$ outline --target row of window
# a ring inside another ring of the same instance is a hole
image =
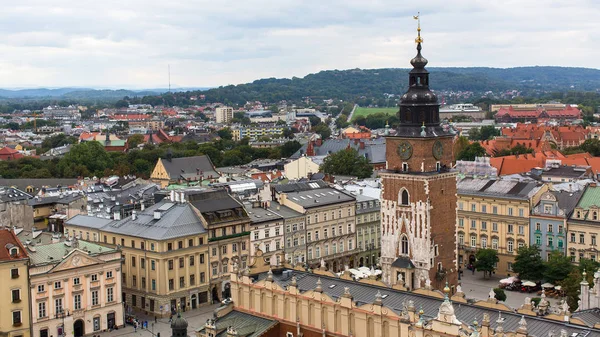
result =
[[[219,274],[219,262],[215,262],[212,266],[212,273],[211,277],[217,277]],[[222,261],[220,270],[222,270],[222,273],[225,274],[229,273],[228,263],[223,262]],[[242,270],[246,268],[247,264],[246,260],[242,260],[241,263],[241,268]]]
[[[555,224],[547,224],[546,228],[547,230],[547,232],[553,233],[554,225]],[[539,222],[535,224],[535,230],[537,231],[541,231],[542,226]],[[558,233],[562,233],[563,231],[563,226],[562,224],[558,224],[556,228],[558,229]]]
[[[547,242],[546,242],[548,247],[554,247],[554,237],[550,236],[547,237]],[[535,238],[535,244],[540,247],[542,246],[542,240],[541,235],[536,235]],[[557,248],[563,248],[564,246],[564,242],[562,238],[559,238],[556,240],[557,244]]]
[[[63,298],[56,298],[54,301],[55,309],[54,313],[57,315],[65,314],[68,308],[66,310],[63,306],[64,303]],[[73,294],[73,305],[72,310],[76,311],[82,309],[82,294]],[[38,318],[42,319],[48,317],[46,302],[38,302]],[[100,304],[99,299],[99,294],[98,290],[94,290],[90,292],[91,296],[91,305],[95,306]],[[115,301],[114,289],[112,287],[106,289],[106,302],[110,303]]]
[[[596,234],[591,234],[590,236],[591,242],[589,243],[593,246],[596,246],[597,244],[597,238]],[[586,235],[583,233],[579,233],[579,244],[585,244],[586,242],[586,238],[585,240]],[[576,243],[576,234],[574,233],[570,233],[570,242],[572,243]]]
[[[348,224],[347,227],[347,232],[343,234],[343,226],[341,225],[340,224],[337,228],[337,232],[335,226],[331,227],[331,231],[330,232],[328,228],[323,228],[323,237],[320,237],[320,231],[315,229],[314,234],[314,240],[317,241],[321,239],[326,239],[330,237],[329,234],[331,234],[331,237],[335,237],[341,235],[347,234],[351,234],[352,232],[352,224]],[[313,232],[308,232],[307,235],[307,242],[311,242],[313,239]]]
[[[477,235],[470,235],[470,247],[477,248]],[[482,236],[480,239],[481,248],[488,248],[488,239],[486,236]],[[507,251],[512,253],[514,250],[514,240],[510,239],[507,242]],[[491,248],[497,251],[498,247],[499,242],[498,238],[492,238],[491,243]],[[465,245],[465,235],[462,233],[458,233],[458,241],[459,245]],[[523,247],[526,243],[519,241],[518,244],[518,248]]]
[[[357,235],[359,236],[363,234],[363,229],[365,235],[369,233],[370,232],[372,234],[376,233],[377,228],[375,227],[377,226],[372,226],[368,228],[358,228],[357,231]]]
[[[378,211],[377,213],[373,213],[361,215],[356,216],[357,222],[358,223],[371,222],[375,221],[380,220],[380,214]]]
[[[196,286],[196,275],[192,273],[189,277],[189,286]],[[133,274],[131,282],[131,287],[136,288],[138,287],[137,280],[137,276]],[[181,276],[179,279],[179,288],[186,288],[185,280],[185,276]],[[150,291],[156,291],[157,284],[155,279],[151,279],[150,286]],[[174,283],[174,279],[169,279],[168,282],[169,292],[175,289]],[[206,283],[206,276],[204,272],[201,272],[199,280],[200,284]],[[141,289],[146,289],[147,285],[145,277],[141,277],[141,283],[140,285]],[[126,277],[125,273],[123,274],[123,279],[125,283]]]
[[[331,254],[335,254],[344,252],[344,241],[342,240],[338,243],[331,243],[331,252],[329,244],[325,244],[323,247],[323,257],[327,256]],[[321,247],[317,245],[314,249],[314,258],[321,258]],[[313,247],[308,247],[308,258],[309,260],[313,259]],[[354,249],[352,238],[347,242],[348,246],[348,250]]]
[[[375,201],[364,202],[360,202],[356,204],[356,208],[357,210],[371,208],[375,207],[379,207],[379,200],[373,200]]]
[[[246,225],[242,224],[244,225],[240,225],[240,231],[238,231],[238,227],[237,225],[224,227],[220,228],[220,230],[214,229],[211,230],[211,238],[215,238],[230,235],[234,235],[240,233],[246,232]],[[221,234],[219,235],[216,234]]]
[[[234,253],[238,252],[238,244],[236,243],[232,243],[231,246],[231,251]],[[221,253],[223,254],[227,254],[228,250],[228,244],[226,244],[221,246]],[[211,256],[216,256],[218,255],[218,251],[217,247],[213,247],[211,252]],[[242,240],[241,245],[241,249],[242,251],[246,250],[246,242]]]
[[[478,212],[478,208],[476,203],[471,203],[470,207],[470,211],[473,212]],[[483,213],[488,213],[488,209],[487,205],[480,205],[480,212]],[[507,210],[507,215],[511,216],[515,215],[514,212],[514,208],[512,207],[508,207]],[[518,208],[518,216],[520,217],[524,217],[525,215],[525,210],[522,208]],[[498,214],[498,206],[492,206],[491,209],[491,214]],[[465,210],[464,207],[464,202],[460,201],[459,203],[458,201],[458,206],[459,210]]]
[[[336,219],[336,212],[334,211],[325,211],[321,213],[316,213],[311,215],[307,215],[306,218],[307,224],[309,224],[314,220],[313,224],[314,223],[318,223],[320,218],[324,221],[328,221],[328,213],[329,215],[329,220],[333,220]],[[348,218],[349,217],[353,216],[352,208],[348,208],[346,212]],[[342,209],[339,209],[337,213],[337,219],[341,219],[343,214]]]
[[[62,289],[63,285],[63,281],[54,281],[53,288],[56,289]],[[37,286],[37,290],[40,294],[41,293],[46,291],[45,286],[45,284],[40,284],[38,285]],[[80,277],[75,277],[73,278],[72,279],[72,284],[75,285],[80,285],[81,281]],[[90,277],[92,282],[95,282],[99,280],[99,278],[98,274],[91,274]],[[106,279],[110,279],[113,278],[113,272],[111,271],[107,271],[106,274]]]
[[[519,235],[525,235],[525,225],[517,225]],[[515,228],[515,224],[507,224],[507,233],[514,233]],[[481,230],[488,230],[488,221],[481,221],[480,226]],[[477,229],[477,220],[470,220],[470,229]],[[498,232],[498,227],[499,229],[498,223],[494,222],[491,225],[491,230],[494,232]],[[460,228],[464,228],[464,218],[458,218],[458,225]]]
[[[196,238],[191,238],[187,240],[187,247],[184,240],[180,240],[175,243],[171,242],[167,243],[167,250],[170,251],[176,246],[178,250],[179,249],[193,247],[197,245],[204,245],[204,238],[200,236],[196,242]],[[129,247],[134,248],[138,248],[142,250],[146,249],[145,241],[138,241],[131,239]],[[83,232],[79,231],[73,230],[72,237],[76,237],[83,240]],[[125,248],[126,245],[126,240],[122,237],[120,240],[120,245]],[[151,242],[150,245],[150,251],[156,251],[155,243]],[[112,244],[116,246],[117,242],[116,237],[112,237]],[[103,235],[103,243],[108,243],[108,239],[106,235]],[[69,229],[65,227],[65,236],[69,237]],[[89,241],[90,239],[90,233],[86,231],[86,240]],[[97,234],[93,232],[93,241],[97,241]]]
[[[187,258],[189,266],[195,266],[196,260],[198,260],[201,265],[205,263],[205,254],[200,254],[198,259],[196,259],[195,255],[190,256]],[[185,257],[179,257],[178,262],[179,268],[185,268]],[[141,269],[146,269],[146,258],[140,258],[139,260]],[[174,270],[174,261],[175,260],[171,259],[167,262],[168,266],[168,270]],[[150,270],[156,270],[156,260],[150,260]],[[136,256],[131,256],[131,267],[136,267]]]
[[[365,240],[363,245],[363,241],[361,240],[358,241],[358,248],[359,250],[363,250],[363,246],[364,248],[365,250],[374,249],[378,249],[379,244],[378,243],[380,242],[373,239],[369,240]]]

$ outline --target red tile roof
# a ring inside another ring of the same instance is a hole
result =
[[[0,232],[0,261],[6,261],[17,260],[27,258],[27,254],[25,249],[20,241],[16,236],[12,230],[8,229],[2,229]],[[10,247],[18,247],[18,254],[15,256],[10,256]]]

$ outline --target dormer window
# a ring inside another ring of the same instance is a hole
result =
[[[593,211],[592,215],[592,219],[596,221],[597,219],[598,221],[598,213],[597,211]]]
[[[11,249],[10,247],[9,253],[10,251],[10,256],[14,258],[18,256],[19,252],[18,248],[16,247],[12,247]]]
[[[579,211],[576,211],[576,218],[581,218],[581,211],[577,210]]]

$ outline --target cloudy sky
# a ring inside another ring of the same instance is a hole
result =
[[[171,68],[171,81],[174,86],[213,86],[242,83],[265,77],[301,77],[307,74],[330,69],[408,67],[408,61],[414,54],[415,22],[411,16],[421,11],[425,55],[430,61],[429,66],[481,66],[504,67],[535,65],[575,66],[600,68],[600,0],[443,0],[422,1],[376,0],[211,0],[24,0],[14,1],[2,0],[0,14],[0,88],[74,86],[144,88],[166,87],[168,82],[168,64]]]

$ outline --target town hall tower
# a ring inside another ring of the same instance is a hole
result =
[[[421,54],[422,46],[421,30],[419,25],[416,41],[418,54],[410,61],[413,67],[409,74],[409,89],[400,99],[398,116],[400,121],[396,135],[386,137],[386,169],[380,175],[382,179],[381,212],[381,262],[384,283],[393,284],[401,283],[410,290],[431,286],[440,290],[447,280],[451,285],[457,285],[456,238],[455,230],[456,218],[456,173],[450,171],[453,159],[453,133],[447,128],[440,126],[439,113],[439,104],[436,96],[429,88],[429,73],[425,68],[428,62]]]

